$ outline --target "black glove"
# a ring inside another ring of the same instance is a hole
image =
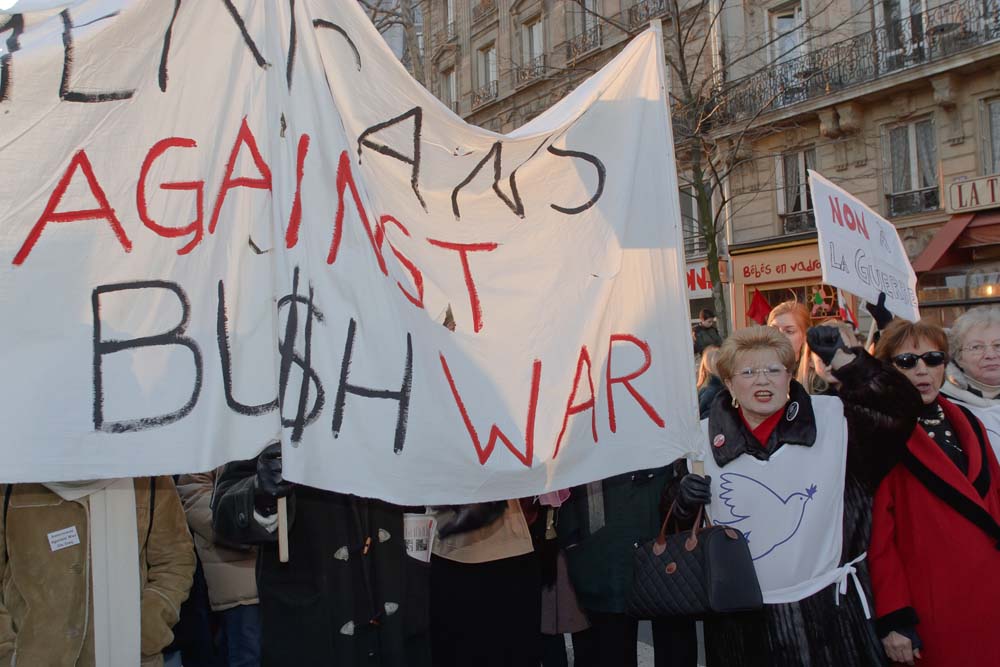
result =
[[[893,314],[885,307],[886,295],[884,292],[880,292],[878,299],[876,304],[866,303],[865,308],[872,316],[876,323],[877,329],[880,331],[886,328],[893,319]]]
[[[503,515],[507,507],[507,501],[494,501],[496,502],[476,503],[454,507],[455,516],[438,528],[438,535],[442,539],[455,535],[472,531],[490,525]]]
[[[255,492],[254,499],[255,509],[261,514],[265,516],[272,514],[276,511],[276,498],[288,496],[294,487],[292,483],[285,481],[282,476],[281,445],[275,441],[261,452],[257,459],[257,471],[254,483]]]
[[[819,356],[825,365],[829,366],[835,355],[838,350],[848,350],[843,341],[840,330],[831,326],[818,326],[814,327],[810,327],[807,332],[807,340],[811,351]]]
[[[682,478],[679,484],[679,492],[676,500],[677,504],[677,513],[683,518],[689,517],[696,513],[700,506],[710,503],[712,498],[711,489],[711,477],[690,473]]]

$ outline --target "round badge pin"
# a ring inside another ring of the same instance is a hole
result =
[[[726,440],[724,434],[719,433],[715,436],[712,443],[715,448],[720,448],[724,445]]]
[[[786,420],[791,423],[797,416],[799,412],[799,406],[798,402],[792,402],[788,407],[786,414]]]

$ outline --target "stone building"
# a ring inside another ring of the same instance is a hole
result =
[[[746,0],[680,0],[684,12],[700,12],[711,57],[698,61],[713,79],[713,122],[704,126],[721,154],[714,159],[736,166],[724,182],[723,276],[731,320],[736,327],[750,323],[746,311],[757,289],[771,303],[794,297],[809,304],[818,320],[835,308],[835,291],[822,284],[811,197],[805,179],[806,169],[815,169],[860,198],[896,225],[916,269],[922,314],[946,325],[969,306],[1000,300],[1000,0]],[[530,120],[611,59],[624,43],[656,17],[670,19],[673,0],[421,0],[427,39],[424,58],[428,88],[469,122],[504,133]],[[704,241],[696,234],[690,197],[680,198],[690,233],[686,241],[692,314],[706,304]]]

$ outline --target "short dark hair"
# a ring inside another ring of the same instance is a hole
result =
[[[939,326],[928,320],[921,320],[915,323],[896,317],[882,332],[875,349],[875,357],[889,362],[907,342],[912,341],[916,346],[922,338],[940,351],[947,353],[949,349],[947,333]]]
[[[703,320],[716,317],[715,313],[712,309],[706,308],[702,308],[699,314],[700,319]]]

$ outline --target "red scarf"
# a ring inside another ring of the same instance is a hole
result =
[[[765,446],[784,413],[784,409],[780,409],[771,415],[755,428],[748,423],[744,415],[742,407],[739,410],[740,417],[744,424],[750,431],[761,447]]]

